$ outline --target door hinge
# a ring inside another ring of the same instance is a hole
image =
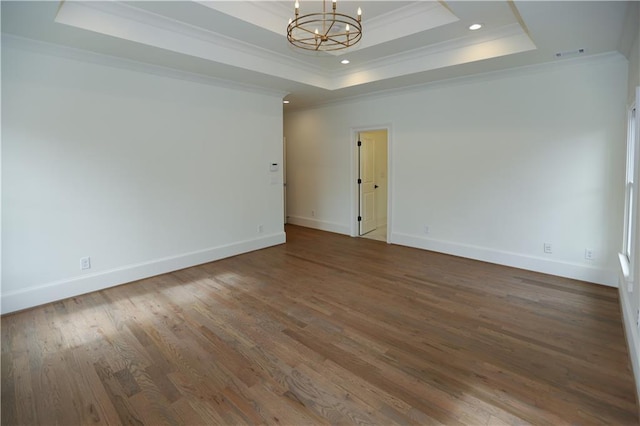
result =
[[[363,181],[359,178],[357,181],[358,184],[361,184],[362,182]]]
[[[359,139],[357,142],[357,146],[361,146],[362,144],[362,143]]]
[[[361,220],[362,222],[362,217],[360,216],[359,215],[357,219],[359,223]]]

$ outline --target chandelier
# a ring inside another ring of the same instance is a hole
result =
[[[308,50],[323,51],[330,51],[344,49],[354,45],[362,38],[362,30],[361,19],[362,13],[359,7],[357,13],[357,18],[336,12],[336,0],[332,0],[332,11],[326,12],[326,0],[323,0],[323,11],[299,16],[299,0],[295,1],[295,19],[290,19],[287,28],[287,39],[294,46]]]

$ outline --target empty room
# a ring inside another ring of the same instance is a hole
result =
[[[184,425],[281,424],[545,425],[640,424],[640,165],[640,1],[405,1],[401,0],[115,1],[1,1],[1,32],[1,413],[1,425],[167,424]]]

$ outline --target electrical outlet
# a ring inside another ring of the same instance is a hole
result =
[[[80,259],[80,262],[81,270],[86,270],[91,268],[91,262],[90,257],[84,257]]]
[[[595,255],[594,250],[586,248],[588,249],[585,249],[585,259],[588,260],[593,260],[595,259]]]
[[[429,227],[428,225],[424,225],[424,234],[429,234]]]
[[[263,231],[263,226],[264,225],[260,224],[257,227],[257,231],[258,233],[262,233]]]
[[[552,244],[550,243],[544,243],[543,247],[544,253],[548,254],[552,254],[553,253]]]
[[[311,216],[314,217],[315,217],[316,213],[315,210],[311,210]]]

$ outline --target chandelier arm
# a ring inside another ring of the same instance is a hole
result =
[[[306,38],[296,39],[297,42],[299,42],[311,45],[313,44],[313,45],[317,44],[314,42],[317,40],[316,37],[310,37]]]
[[[306,39],[312,41],[310,42],[298,41],[290,43],[295,46],[307,50],[313,50],[315,51],[320,50],[314,39]],[[345,47],[349,47],[355,44],[355,40],[348,45],[345,43],[340,43],[333,41],[329,44],[323,44],[323,48],[322,51],[330,51],[344,49]],[[327,46],[332,46],[329,48],[325,47]]]
[[[316,51],[321,50],[320,48],[324,45],[326,41],[331,40],[335,45],[336,41],[328,35],[335,24],[335,17],[331,21],[327,22],[326,20],[323,20],[323,29],[326,28],[326,30],[322,35],[318,35],[316,39]],[[328,28],[324,25],[328,23]],[[335,11],[334,14],[335,15]]]
[[[346,42],[335,39],[330,37],[329,40],[331,40],[333,45],[341,45],[345,47],[349,47],[351,45],[348,38]]]
[[[342,41],[338,39],[330,39],[333,43],[333,45],[341,45],[345,47],[343,48],[349,47],[356,43],[361,38],[357,36],[352,38],[347,37],[346,41]],[[341,48],[337,48],[333,50],[337,50]]]
[[[328,23],[330,24],[326,30],[323,35],[324,37],[328,37],[329,35],[329,33],[335,24],[336,22],[335,18],[334,18]]]
[[[292,25],[291,28],[293,30],[295,28],[313,35],[315,38],[315,32],[308,29],[300,25]],[[293,31],[289,31],[290,34]],[[311,20],[310,22],[312,22]],[[305,22],[304,24],[306,24]]]

